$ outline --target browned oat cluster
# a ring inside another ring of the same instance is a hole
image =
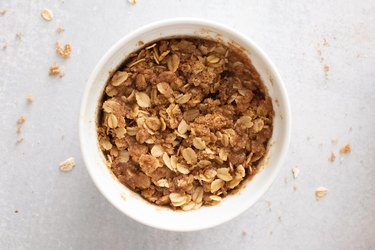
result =
[[[68,43],[64,45],[62,47],[58,41],[56,44],[56,53],[65,59],[69,58],[71,54],[72,50],[72,45],[69,43]]]
[[[150,202],[184,210],[196,209],[203,205],[216,205],[229,193],[240,185],[242,181],[256,173],[261,159],[265,156],[268,142],[272,134],[273,114],[272,103],[258,74],[248,59],[238,49],[208,40],[189,38],[161,40],[130,55],[122,66],[113,75],[106,87],[99,114],[98,131],[99,143],[107,160],[107,164],[120,181]]]

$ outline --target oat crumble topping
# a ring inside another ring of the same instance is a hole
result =
[[[119,181],[152,203],[186,211],[199,208],[203,205],[215,205],[257,172],[260,162],[266,154],[268,142],[272,135],[274,113],[271,100],[258,74],[247,57],[237,49],[212,41],[194,38],[177,38],[161,40],[132,53],[112,76],[105,88],[98,121],[98,138],[100,146],[107,160],[107,165],[117,177]]]

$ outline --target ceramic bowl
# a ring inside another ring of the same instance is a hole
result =
[[[254,204],[266,191],[275,179],[281,167],[289,144],[291,127],[290,120],[290,109],[287,94],[282,80],[273,64],[262,50],[249,38],[232,29],[220,24],[198,19],[171,19],[150,24],[126,35],[107,52],[97,64],[90,77],[83,97],[79,120],[80,144],[84,160],[91,177],[100,191],[107,199],[113,205],[123,213],[137,221],[156,228],[174,231],[193,231],[212,227],[228,221],[242,213]],[[221,203],[215,206],[204,206],[196,210],[187,212],[176,211],[166,208],[156,206],[151,204],[119,182],[105,164],[103,155],[98,144],[96,126],[98,103],[101,97],[110,72],[116,69],[126,59],[128,55],[141,47],[139,41],[146,43],[162,38],[168,38],[174,36],[193,36],[212,39],[219,39],[225,43],[232,43],[244,50],[259,73],[272,99],[275,113],[273,133],[263,169],[237,193],[226,197]]]

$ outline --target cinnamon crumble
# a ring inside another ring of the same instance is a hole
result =
[[[107,164],[120,182],[139,194],[151,203],[185,211],[196,209],[204,205],[215,205],[257,172],[261,162],[267,152],[267,146],[272,134],[274,113],[271,99],[268,95],[259,75],[246,55],[234,47],[229,47],[217,42],[196,38],[175,38],[161,40],[147,45],[130,55],[111,77],[105,88],[98,119],[98,138],[100,146],[106,158]]]

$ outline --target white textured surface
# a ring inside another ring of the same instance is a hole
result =
[[[9,44],[6,50],[0,50],[0,154],[2,161],[0,168],[0,249],[252,249],[375,249],[375,115],[375,2],[371,0],[353,1],[291,1],[287,0],[277,1],[165,1],[139,0],[138,5],[132,6],[125,0],[102,1],[98,0],[63,1],[27,1],[1,0],[0,8],[9,10],[4,16],[0,16],[0,42],[6,40]],[[150,22],[167,18],[184,16],[200,17],[224,23],[249,36],[263,48],[278,68],[286,84],[291,102],[293,119],[292,140],[287,160],[280,175],[265,196],[249,210],[230,222],[212,229],[191,233],[177,233],[161,231],[141,225],[121,214],[101,196],[89,177],[81,159],[78,138],[78,111],[86,80],[97,61],[111,45],[128,32]],[[65,61],[57,57],[54,50],[56,40],[73,43],[73,56]],[[332,150],[336,152],[344,143],[350,143],[354,150],[350,155],[339,157],[333,165],[326,160]],[[58,170],[58,163],[71,156],[76,157],[77,165],[72,172],[63,173]],[[63,79],[48,77],[48,68],[53,61],[59,62],[66,74]],[[23,114],[27,120],[23,127],[24,142],[16,146],[16,119]],[[314,189],[320,185],[330,189],[328,196],[317,202],[314,197]],[[41,8],[50,8],[56,17],[49,24],[40,18]],[[296,165],[302,172],[294,181],[290,169]],[[25,97],[30,94],[36,99],[32,105],[26,105]],[[59,35],[54,31],[59,23],[67,30]],[[17,32],[25,34],[21,42],[14,38]],[[323,69],[326,64],[330,69],[326,78]],[[330,140],[338,138],[338,144],[332,144]]]

